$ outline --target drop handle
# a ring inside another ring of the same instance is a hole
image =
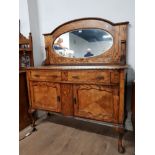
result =
[[[77,79],[79,79],[79,76],[72,76],[72,78]]]
[[[104,76],[97,76],[96,79],[99,80],[104,80]]]
[[[57,96],[57,101],[60,102],[60,96]]]

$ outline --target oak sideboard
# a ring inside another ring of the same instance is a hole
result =
[[[113,126],[119,132],[118,145],[118,150],[121,154],[125,151],[122,142],[124,130],[125,108],[125,89],[126,71],[127,67],[126,60],[127,30],[128,22],[117,23],[113,23],[107,20],[96,18],[82,18],[65,23],[56,28],[52,33],[44,34],[46,54],[46,59],[44,62],[44,66],[31,67],[27,69],[27,79],[30,107],[29,112],[33,115],[36,110],[44,110],[48,112],[54,112],[59,113],[65,116],[70,116],[82,118],[88,120],[93,120],[107,123]],[[33,127],[35,127],[35,121],[33,118]]]

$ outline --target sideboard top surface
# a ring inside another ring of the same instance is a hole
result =
[[[32,67],[27,68],[27,70],[32,69],[37,69],[41,70],[39,69],[44,70],[44,69],[49,70],[56,70],[54,69],[61,70],[87,70],[91,69],[89,70],[95,69],[93,70],[100,69],[98,70],[103,69],[104,71],[104,69],[108,70],[106,69],[127,69],[128,67],[128,65],[112,65],[98,66],[90,66],[92,65],[88,66],[72,66],[74,65],[70,66],[64,66],[53,65],[49,66],[44,66],[34,67],[36,68]]]

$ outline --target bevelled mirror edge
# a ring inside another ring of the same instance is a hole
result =
[[[62,34],[56,38],[55,39],[52,45],[52,48],[55,53],[63,57],[70,58],[90,58],[98,56],[109,50],[113,45],[113,36],[105,30],[96,28],[81,28],[79,29],[73,30]]]

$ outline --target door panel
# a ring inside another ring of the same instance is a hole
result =
[[[73,100],[73,96],[72,85],[70,84],[61,84],[61,100],[62,106],[61,111],[63,115],[68,116],[73,116],[74,110]]]
[[[74,115],[77,116],[99,120],[111,122],[117,122],[118,118],[118,106],[119,100],[118,93],[118,89],[108,88],[104,86],[92,85],[75,85],[74,88]]]
[[[61,107],[60,102],[60,85],[58,84],[47,82],[32,82],[31,85],[32,104],[32,107],[37,108],[49,110],[57,112],[60,112]]]

